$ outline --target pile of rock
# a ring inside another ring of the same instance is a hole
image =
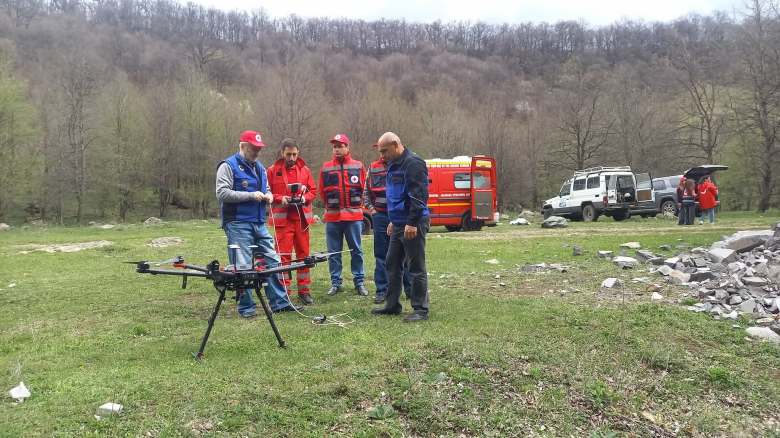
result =
[[[567,272],[570,268],[566,266],[560,264],[554,263],[549,264],[545,263],[541,263],[537,264],[531,264],[525,265],[520,268],[520,272],[525,273],[534,273],[555,271],[563,273]]]
[[[718,319],[723,318],[735,320],[741,315],[753,318],[757,325],[771,325],[771,329],[780,333],[780,242],[780,222],[774,230],[758,231],[742,231],[713,244],[710,249],[694,248],[677,256],[665,259],[654,271],[667,278],[668,282],[689,287],[693,291],[692,296],[700,302],[688,307],[692,311],[709,313]]]

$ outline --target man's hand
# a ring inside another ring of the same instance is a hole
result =
[[[282,196],[281,201],[281,205],[284,206],[288,205],[289,201],[290,201],[291,197],[287,196]]]
[[[414,239],[417,235],[417,227],[409,225],[406,225],[404,229],[404,236],[406,240],[410,240]]]
[[[369,214],[369,215],[374,216],[372,215],[376,214],[376,211],[374,207],[372,207],[368,210]]]
[[[387,235],[390,236],[392,235],[394,228],[392,223],[391,221],[388,225],[387,230]]]
[[[263,192],[257,191],[258,192],[254,192],[254,197],[257,202],[261,202],[265,199],[265,195]]]

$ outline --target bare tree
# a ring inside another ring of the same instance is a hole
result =
[[[574,59],[567,63],[560,87],[556,92],[559,115],[558,132],[559,130],[558,152],[563,159],[563,163],[573,170],[583,168],[595,161],[602,149],[607,143],[613,133],[614,121],[606,106],[605,91],[602,84],[603,78],[578,61]]]
[[[742,64],[739,75],[742,79],[741,84],[745,92],[735,94],[732,105],[744,151],[753,158],[752,163],[759,177],[757,182],[758,186],[759,199],[757,207],[759,211],[766,211],[770,206],[777,178],[776,171],[780,166],[780,148],[778,135],[780,134],[780,51],[780,30],[778,23],[777,5],[774,1],[753,0],[738,41]]]

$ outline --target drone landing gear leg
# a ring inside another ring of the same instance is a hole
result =
[[[212,313],[209,319],[208,324],[206,331],[199,348],[198,352],[194,355],[195,359],[199,361],[204,358],[204,350],[214,324],[218,314],[221,304],[225,298],[225,289],[218,289],[219,293],[218,300]]]
[[[277,340],[280,348],[284,348],[285,344],[276,326],[271,310],[266,302],[264,297],[260,290],[260,287],[256,287],[255,291],[261,304],[274,333]]]

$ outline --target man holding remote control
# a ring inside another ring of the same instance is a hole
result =
[[[309,225],[314,222],[312,207],[312,203],[316,196],[316,188],[311,171],[299,154],[299,148],[296,141],[288,138],[281,142],[281,157],[268,170],[268,178],[273,198],[271,224],[275,227],[279,253],[283,263],[290,263],[294,248],[296,260],[309,256],[310,250]],[[310,305],[314,303],[310,290],[311,281],[309,267],[296,270],[298,297],[303,304]],[[284,284],[288,294],[291,294],[291,274],[287,272],[284,276]]]

